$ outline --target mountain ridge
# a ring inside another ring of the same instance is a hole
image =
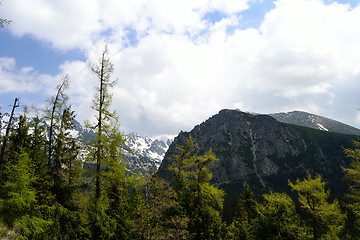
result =
[[[312,128],[321,130],[326,131],[348,134],[353,135],[360,135],[360,130],[354,127],[332,119],[325,117],[309,113],[302,111],[298,111],[294,110],[296,111],[286,112],[287,113],[281,112],[279,113],[267,114],[273,117],[277,120],[281,122]]]
[[[238,195],[245,181],[249,183],[254,190],[260,193],[289,190],[287,183],[288,179],[304,178],[308,174],[315,175],[319,174],[329,181],[329,187],[340,194],[344,187],[342,167],[347,166],[348,162],[343,152],[343,147],[350,147],[351,141],[358,137],[353,135],[329,132],[280,122],[266,114],[254,115],[236,110],[224,109],[200,124],[195,126],[190,132],[180,132],[168,149],[158,171],[159,176],[168,178],[172,175],[167,169],[171,162],[172,157],[177,153],[177,147],[183,144],[186,138],[191,136],[199,147],[198,152],[202,154],[211,149],[220,160],[211,169],[213,176],[212,182],[217,185],[227,190],[228,195]]]

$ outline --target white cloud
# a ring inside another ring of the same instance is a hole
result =
[[[98,0],[79,0],[75,1],[69,0],[57,1],[35,0],[24,1],[18,0],[4,1],[0,10],[4,16],[10,19],[17,19],[10,26],[11,31],[18,36],[29,34],[40,40],[46,41],[54,47],[62,50],[66,50],[75,48],[88,49],[93,44],[105,37],[111,39],[112,35],[118,37],[122,40],[126,37],[127,27],[136,30],[139,37],[143,36],[152,32],[183,33],[196,34],[208,27],[208,23],[202,19],[205,14],[210,11],[221,11],[230,14],[238,13],[248,8],[248,3],[253,0],[222,1],[216,0],[201,0],[197,1],[187,0],[180,1],[150,0],[119,1],[111,0],[102,1]]]
[[[262,79],[266,77],[271,79],[268,84],[264,83],[264,88],[268,89],[281,90],[285,95],[287,91],[296,91],[295,96],[304,93],[311,92],[315,89],[320,89],[319,93],[324,93],[324,86],[328,86],[337,81],[344,81],[358,72],[360,44],[354,40],[360,38],[360,27],[356,22],[360,21],[360,7],[352,9],[348,6],[335,3],[328,5],[324,5],[321,1],[315,0],[306,0],[302,1],[296,0],[280,0],[276,2],[276,8],[266,15],[265,19],[260,29],[262,36],[266,41],[266,48],[261,51],[262,56],[258,64],[258,72],[257,77],[261,80],[256,84],[260,84]]]
[[[49,75],[39,74],[35,71],[34,71],[32,67],[25,67],[19,70],[16,67],[16,62],[14,58],[0,57],[0,93],[10,93],[8,92],[17,93],[28,93],[43,92],[47,90],[50,85],[53,78]]]
[[[91,43],[94,34],[99,32],[102,27],[98,20],[99,16],[97,2],[93,0],[65,1],[47,1],[31,0],[27,1],[15,0],[3,2],[1,10],[13,20],[12,24],[8,27],[15,35],[22,36],[25,34],[29,34],[38,39],[48,42],[53,46],[62,50],[77,48],[83,48]]]
[[[360,103],[358,95],[354,89],[341,87],[358,85],[360,74],[360,7],[354,8],[336,3],[326,4],[319,0],[278,0],[274,9],[267,13],[260,28],[235,29],[242,20],[241,12],[251,7],[252,0],[222,1],[217,0],[181,1],[76,1],[30,1],[23,3],[18,0],[4,1],[2,8],[11,15],[4,17],[15,20],[10,29],[17,35],[30,34],[38,39],[45,40],[56,48],[63,49],[81,48],[85,52],[89,62],[96,63],[105,44],[109,45],[110,57],[115,66],[114,78],[119,77],[118,85],[114,90],[113,106],[119,112],[122,125],[128,131],[135,131],[145,135],[175,134],[182,129],[187,130],[224,108],[239,108],[243,110],[257,112],[274,112],[298,109],[333,117],[340,111],[348,123],[360,124],[356,111]],[[89,109],[97,79],[91,75],[85,62],[71,61],[61,64],[61,75],[50,78],[37,74],[33,68],[16,69],[14,59],[0,59],[0,81],[7,86],[2,92],[25,88],[17,84],[18,80],[37,91],[43,91],[63,74],[69,73],[71,84],[69,94],[81,121],[93,115]],[[226,17],[213,24],[203,16],[214,11],[220,11]],[[131,31],[137,39],[136,45],[126,37]],[[42,84],[36,84],[39,78]]]

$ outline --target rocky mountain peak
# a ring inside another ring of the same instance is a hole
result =
[[[193,128],[190,132],[182,132],[176,137],[166,153],[158,172],[162,177],[171,176],[167,169],[171,162],[172,157],[177,153],[177,146],[182,145],[185,138],[191,137],[197,142],[199,154],[203,154],[211,149],[220,160],[211,169],[213,176],[212,182],[220,186],[229,186],[233,189],[241,189],[244,182],[249,182],[253,188],[262,191],[280,188],[284,190],[287,186],[287,180],[296,177],[305,177],[307,173],[320,174],[324,176],[331,176],[332,180],[338,179],[342,174],[341,166],[345,163],[345,157],[342,151],[343,147],[350,144],[350,140],[355,138],[351,135],[339,134],[291,125],[279,122],[274,117],[267,115],[255,115],[234,110],[221,110],[219,113]],[[281,184],[277,185],[280,180]]]

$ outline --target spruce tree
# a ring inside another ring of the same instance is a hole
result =
[[[258,211],[258,204],[254,196],[254,194],[247,182],[245,182],[243,193],[241,195],[238,203],[236,215],[231,224],[228,228],[228,239],[242,239],[246,240],[255,239],[255,231],[257,219]]]
[[[7,220],[9,225],[19,230],[20,233],[32,239],[49,239],[50,230],[53,224],[51,217],[52,208],[44,198],[45,193],[36,188],[38,183],[43,180],[39,174],[39,168],[38,163],[34,157],[39,146],[29,133],[29,125],[26,116],[20,116],[18,126],[9,138],[9,149],[7,153],[7,160],[5,166],[6,169],[5,180],[1,188],[2,192],[2,210],[7,216]]]
[[[48,100],[49,106],[46,110],[45,119],[49,120],[48,137],[48,163],[50,166],[53,162],[53,151],[56,134],[59,132],[59,127],[61,126],[63,109],[65,109],[68,98],[65,93],[65,91],[69,85],[68,79],[68,75],[65,75],[62,79],[61,84],[56,87],[56,96]]]

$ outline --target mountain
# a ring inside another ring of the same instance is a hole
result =
[[[152,173],[157,171],[168,148],[172,141],[169,140],[165,142],[161,140],[156,139],[154,140],[148,137],[142,137],[134,133],[128,134],[128,147],[124,150],[123,155],[125,159],[127,166],[127,170],[131,173]]]
[[[347,184],[343,181],[342,166],[347,166],[350,160],[346,158],[343,152],[343,147],[351,147],[350,141],[358,136],[324,131],[280,122],[268,115],[254,115],[236,110],[221,110],[220,112],[199,125],[195,126],[190,132],[180,132],[168,149],[158,171],[159,176],[168,178],[172,175],[167,169],[171,163],[172,156],[177,153],[177,147],[183,144],[185,139],[191,136],[198,145],[200,155],[211,149],[220,160],[212,166],[211,171],[213,175],[212,182],[226,191],[227,197],[238,196],[242,189],[244,182],[247,181],[255,192],[261,193],[290,191],[288,184],[288,180],[294,181],[298,178],[304,178],[308,174],[314,175],[321,174],[326,180],[332,192],[343,194]]]
[[[125,160],[128,173],[133,174],[137,173],[144,174],[151,174],[157,170],[171,142],[170,140],[166,141],[159,140],[146,137],[142,137],[135,133],[131,133],[126,136],[127,138],[127,144],[123,152],[123,156]],[[87,141],[91,141],[95,136],[94,132],[91,130],[83,127],[78,121],[74,120],[73,122],[74,126],[74,129],[70,130],[72,136],[79,139],[80,144],[83,139]],[[5,134],[6,129],[10,116],[8,113],[4,113],[2,118],[0,120],[0,136],[6,135]],[[16,127],[19,119],[18,117],[14,117],[13,126]],[[44,120],[42,124],[48,125]],[[31,117],[29,121],[31,124]]]
[[[268,114],[273,117],[280,122],[282,122],[301,126],[308,127],[325,131],[348,134],[356,135],[360,135],[360,130],[356,128],[334,120],[305,112],[299,111],[295,111],[291,112],[285,113],[280,113]]]

